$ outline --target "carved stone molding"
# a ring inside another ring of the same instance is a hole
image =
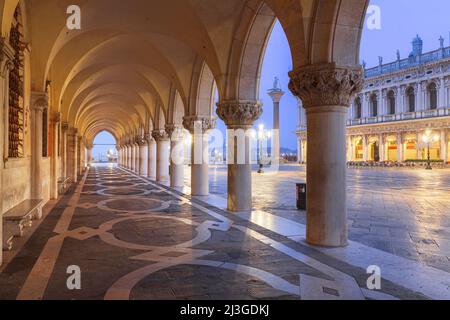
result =
[[[185,116],[183,119],[183,127],[190,132],[193,133],[197,124],[199,130],[201,130],[204,132],[208,130],[214,129],[216,126],[216,119],[212,117],[204,116]],[[166,125],[166,129],[167,131],[167,127]]]
[[[179,125],[173,124],[169,124],[165,126],[166,131],[169,136],[171,140],[175,141],[182,140],[184,136],[183,131],[183,127]]]
[[[147,144],[153,143],[154,141],[153,137],[151,133],[146,133],[145,132],[144,137],[147,142]]]
[[[228,127],[234,128],[245,127],[251,127],[256,120],[262,115],[263,111],[262,107],[262,103],[257,101],[244,101],[222,101],[217,104],[217,113],[220,119],[224,121]]]
[[[31,95],[31,110],[42,111],[43,111],[48,108],[48,97],[46,93],[44,92],[32,92]]]
[[[363,89],[364,80],[362,67],[340,67],[333,64],[323,64],[321,65],[311,65],[300,68],[289,73],[290,79],[289,88],[293,94],[301,98],[305,107],[308,108],[318,106],[349,106],[352,97]]]
[[[51,121],[55,124],[60,123],[61,121],[61,113],[59,112],[54,112],[52,115]]]
[[[3,36],[1,39],[0,37],[0,65],[1,71],[0,69],[1,75],[2,77],[6,77],[7,73],[12,70],[14,69],[14,65],[12,61],[14,58],[14,51],[11,46],[8,42]]]
[[[152,132],[152,136],[157,142],[161,141],[165,141],[169,140],[169,137],[168,133],[164,130],[155,130]]]
[[[148,142],[145,138],[145,136],[136,136],[135,141],[136,144],[141,147],[141,146],[144,147],[142,146],[147,146]]]

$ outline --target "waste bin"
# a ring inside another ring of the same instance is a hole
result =
[[[306,199],[307,187],[306,183],[298,183],[296,184],[297,204],[297,209],[305,211],[306,209]]]

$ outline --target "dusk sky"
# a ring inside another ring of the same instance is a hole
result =
[[[379,6],[381,10],[381,30],[369,30],[366,23],[363,35],[360,56],[367,63],[367,67],[377,66],[378,62],[378,56],[382,56],[385,63],[390,62],[396,59],[396,50],[400,50],[402,59],[407,57],[411,51],[411,41],[418,33],[424,42],[424,51],[430,51],[439,48],[439,36],[445,37],[445,46],[449,46],[450,24],[448,17],[450,10],[450,0],[372,0],[370,4]],[[296,138],[294,133],[296,129],[297,109],[296,100],[287,88],[288,80],[288,73],[292,68],[290,50],[284,32],[278,22],[275,26],[268,45],[261,76],[260,100],[264,103],[264,114],[256,124],[262,123],[271,128],[273,113],[271,100],[265,92],[272,87],[275,75],[279,78],[281,87],[287,93],[281,102],[280,120],[281,124],[281,146],[289,149],[296,150]],[[115,144],[114,139],[107,134],[100,134],[94,143],[108,143]],[[95,148],[93,154],[95,158],[100,153],[106,154],[107,148]],[[225,132],[225,127],[222,121],[218,120],[218,128]],[[434,17],[429,20],[425,17]]]

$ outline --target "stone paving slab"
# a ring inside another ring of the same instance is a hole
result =
[[[317,282],[330,281],[342,289],[342,283],[354,283],[353,293],[373,298],[374,293],[368,293],[365,287],[368,276],[364,268],[352,266],[314,249],[215,207],[211,206],[115,168],[94,167],[61,201],[48,215],[30,239],[0,274],[0,299],[250,299],[300,299],[301,285],[300,278],[302,274]],[[401,299],[428,299],[423,295],[383,278],[382,294],[386,297]],[[78,266],[81,271],[81,290],[68,290],[67,283],[69,266]],[[340,298],[352,298],[348,292],[342,290]],[[108,183],[103,182],[116,177],[121,179]]]
[[[350,239],[384,251],[417,261],[421,261],[427,265],[450,273],[450,247],[448,243],[450,239],[450,169],[428,171],[420,169],[349,169],[347,173],[349,233]],[[277,173],[253,174],[253,201],[256,210],[262,210],[306,225],[306,213],[296,209],[295,183],[306,181],[305,167],[298,165],[282,165]],[[213,166],[210,171],[211,193],[226,198],[226,168],[222,166]],[[190,170],[186,168],[185,182],[188,186],[190,182]],[[434,243],[427,243],[430,239]]]

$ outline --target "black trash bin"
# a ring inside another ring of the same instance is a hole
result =
[[[306,199],[307,187],[306,183],[298,183],[296,184],[297,204],[297,209],[305,211],[306,209]]]

